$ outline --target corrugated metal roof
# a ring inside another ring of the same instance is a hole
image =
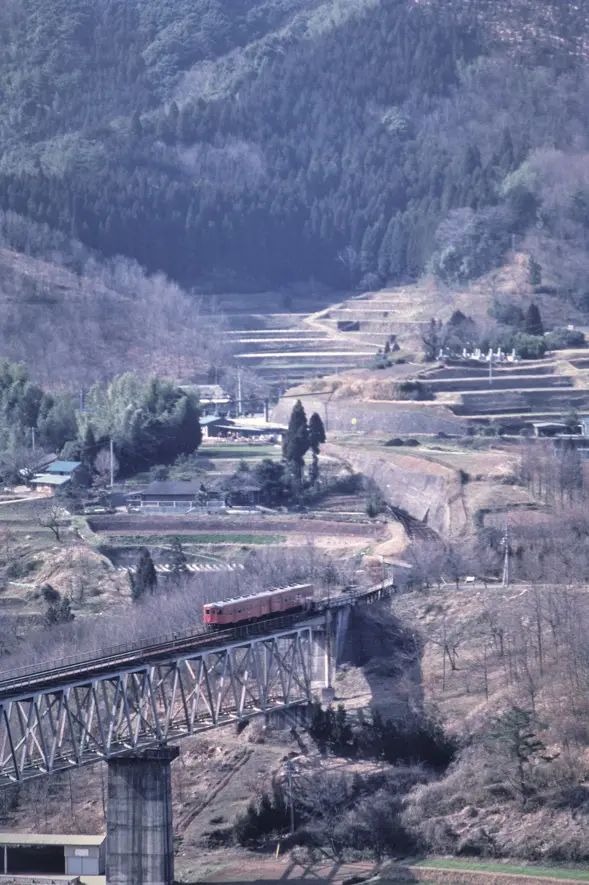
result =
[[[47,469],[47,473],[59,473],[74,472],[77,468],[81,466],[81,462],[57,460],[51,464]]]
[[[225,417],[218,416],[209,416],[201,417],[199,421],[201,425],[218,424],[221,426],[233,426],[234,422],[232,420]]]
[[[168,497],[172,497],[176,495],[190,495],[195,496],[201,491],[201,483],[186,481],[169,481],[155,481],[137,494],[142,495],[152,495]]]
[[[14,833],[0,833],[0,845],[64,845],[85,846],[101,846],[106,839],[106,835],[72,835],[40,834],[34,833],[30,834]]]
[[[32,478],[31,483],[45,485],[60,486],[71,481],[71,476],[52,475],[48,473],[38,474]]]

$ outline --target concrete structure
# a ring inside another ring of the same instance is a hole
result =
[[[392,583],[316,601],[311,612],[281,616],[214,633],[204,630],[163,637],[138,647],[136,643],[120,646],[94,658],[67,658],[52,666],[39,664],[0,677],[0,787],[106,759],[109,765],[107,825],[107,885],[173,885],[173,859],[170,764],[179,752],[168,744],[214,727],[301,708],[302,719],[313,697],[313,670],[319,670],[326,702],[332,699],[332,671],[344,641],[351,607],[391,595]],[[71,863],[92,857],[85,844],[74,846]],[[59,862],[66,863],[65,848]]]
[[[4,875],[81,876],[95,876],[104,875],[106,836],[25,834],[0,833],[0,872]]]
[[[116,758],[109,761],[108,787],[107,855],[107,885],[173,885],[174,877],[171,777],[170,763],[180,754],[177,747],[161,747],[142,751],[135,755]]]

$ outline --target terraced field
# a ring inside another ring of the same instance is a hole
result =
[[[562,420],[572,409],[582,415],[589,414],[589,363],[586,357],[564,353],[545,360],[495,368],[491,379],[487,368],[474,366],[460,367],[439,367],[421,372],[419,377],[427,383],[437,401],[443,401],[454,414],[476,422],[487,422],[492,419],[516,419],[523,429],[538,421]]]

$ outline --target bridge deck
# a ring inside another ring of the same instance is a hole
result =
[[[311,614],[304,612],[261,621],[218,632],[200,632],[164,638],[138,647],[117,648],[90,660],[67,660],[49,669],[39,666],[26,672],[14,673],[0,682],[0,786],[161,745],[200,731],[310,702],[315,654],[313,638],[331,610],[374,601],[391,592],[391,586],[382,586],[321,601]]]

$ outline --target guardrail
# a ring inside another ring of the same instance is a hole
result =
[[[194,646],[196,651],[201,645],[222,645],[251,636],[270,635],[330,609],[334,609],[361,602],[372,602],[389,596],[394,590],[394,583],[388,582],[368,589],[345,593],[333,598],[329,597],[316,601],[312,610],[279,616],[237,626],[221,631],[213,631],[206,629],[185,631],[147,639],[139,643],[131,642],[113,646],[93,656],[73,655],[57,661],[39,662],[35,664],[0,673],[0,694],[23,688],[33,682],[55,680],[82,670],[86,673],[116,666],[132,658],[134,662],[141,663]]]

